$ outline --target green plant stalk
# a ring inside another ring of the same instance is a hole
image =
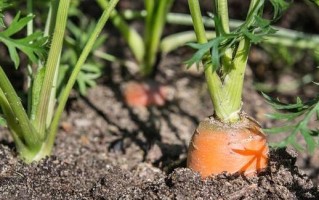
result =
[[[32,93],[32,89],[29,88],[32,88],[32,80],[33,72],[32,68],[30,64],[29,63],[27,67],[28,71],[27,83],[28,87],[28,108],[27,112],[30,113],[31,113],[32,102],[32,98],[31,93]],[[27,12],[30,14],[28,15],[33,15],[33,0],[27,0]],[[29,21],[27,25],[27,35],[31,35],[33,32],[33,19]]]
[[[224,122],[235,122],[239,120],[239,114],[242,104],[241,98],[243,85],[244,75],[250,44],[249,39],[243,39],[239,44],[234,57],[231,61],[226,58],[222,58],[222,68],[227,70],[222,70],[219,76],[216,71],[212,71],[210,66],[208,66],[209,54],[203,62],[205,69],[205,75],[210,95],[215,111],[215,117]],[[203,23],[198,0],[190,0],[188,1],[194,26],[196,36],[199,43],[206,43],[207,41],[205,30]],[[222,23],[222,30],[218,30],[217,33],[221,34],[229,32],[228,19],[227,1],[223,0],[219,0],[216,6],[217,12]],[[226,54],[226,56],[233,54],[233,50],[230,49]]]
[[[70,0],[63,0],[65,1],[60,1],[58,9],[57,18],[55,28],[53,35],[51,46],[46,64],[46,69],[44,77],[43,85],[40,94],[39,103],[36,110],[36,114],[35,119],[33,123],[36,129],[42,136],[42,138],[46,138],[45,132],[46,134],[46,124],[48,113],[48,108],[50,103],[52,90],[57,89],[53,87],[54,79],[58,64],[62,48],[67,19]]]
[[[3,70],[1,66],[0,69],[0,89],[1,89],[3,93],[2,98],[5,97],[10,107],[12,114],[10,114],[11,118],[14,117],[14,119],[9,119],[12,121],[11,124],[14,129],[21,139],[22,137],[23,139],[22,143],[23,141],[30,151],[36,151],[39,147],[41,143],[40,137],[38,133],[30,122],[27,115],[22,105],[21,101]],[[4,109],[8,111],[9,111],[9,108]]]
[[[120,31],[123,37],[127,43],[133,54],[138,63],[142,63],[145,54],[144,43],[143,39],[135,29],[130,27],[119,13],[115,10],[111,14],[110,18],[115,27]],[[100,7],[104,10],[107,8],[108,4],[108,0],[97,0],[98,3]]]
[[[46,21],[44,35],[47,36],[51,36],[53,33],[56,22],[57,17],[57,13],[59,4],[59,1],[57,0],[53,0],[55,1],[51,1],[48,16]]]
[[[27,158],[33,155],[34,153],[35,152],[31,150],[24,144],[23,133],[24,133],[19,124],[17,124],[16,118],[11,108],[9,103],[6,98],[2,90],[0,88],[0,103],[2,111],[6,117],[6,121],[10,130],[12,136],[16,147],[18,152],[20,152],[23,156],[24,154],[24,158]]]
[[[56,103],[57,82],[58,78],[59,68],[60,59],[61,55],[60,53],[59,58],[54,75],[50,97],[49,101],[48,110],[46,121],[46,127],[50,127],[49,126],[52,120]],[[46,22],[44,36],[50,36],[52,35],[54,31],[54,27],[56,23],[59,1],[51,1],[49,12],[49,14]],[[38,65],[41,69],[42,66],[41,65],[42,63]]]
[[[46,140],[44,145],[42,146],[44,147],[41,151],[43,155],[49,155],[52,149],[57,131],[59,123],[61,117],[66,104],[68,98],[74,84],[76,80],[77,76],[81,69],[86,59],[94,45],[95,42],[97,38],[101,32],[111,13],[114,9],[119,0],[111,0],[108,6],[104,11],[97,24],[96,27],[92,33],[92,34],[84,48],[72,72],[68,82],[67,83],[65,88],[61,94],[57,108],[51,124],[48,130],[47,140]]]
[[[27,11],[29,15],[33,15],[33,0],[27,0]],[[33,32],[33,18],[32,21],[31,19],[27,25],[27,35],[31,35]]]
[[[144,0],[144,6],[146,10],[145,22],[144,27],[144,33],[145,41],[151,40],[152,26],[154,14],[154,9],[156,13],[156,9],[158,2],[158,0]]]
[[[48,112],[46,122],[46,127],[50,127],[49,126],[52,120],[56,103],[56,99],[57,85],[59,70],[59,65],[61,56],[61,52],[60,51],[59,58],[56,68],[52,85],[48,108]],[[45,31],[45,36],[51,36],[54,32],[54,28],[56,23],[57,15],[58,11],[59,1],[51,1],[49,15],[46,22]]]
[[[227,0],[216,0],[215,3],[215,7],[217,14],[217,15],[221,21],[222,29],[223,30],[220,30],[216,29],[217,36],[221,35],[223,33],[229,33],[229,26],[228,9],[228,5]]]
[[[155,5],[151,6],[147,5],[149,3],[146,3],[147,12],[145,34],[145,53],[144,60],[142,68],[142,72],[143,76],[149,76],[153,71],[154,66],[156,61],[157,54],[159,49],[159,45],[163,31],[165,23],[166,23],[166,15],[170,9],[171,6],[173,2],[173,0],[158,0]],[[145,0],[146,2],[150,2],[149,0]],[[152,7],[149,10],[148,7]]]

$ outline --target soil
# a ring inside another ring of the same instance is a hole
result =
[[[200,120],[213,114],[213,109],[207,91],[202,72],[192,68],[188,71],[181,63],[190,55],[189,49],[182,48],[164,57],[158,68],[158,75],[153,79],[168,86],[170,93],[166,104],[158,107],[154,106],[134,108],[127,106],[123,101],[122,91],[125,86],[135,75],[132,71],[116,63],[110,64],[105,68],[105,74],[99,81],[97,86],[89,90],[87,96],[82,96],[74,91],[69,99],[56,140],[54,150],[51,156],[39,162],[27,166],[17,157],[12,140],[6,128],[0,128],[0,199],[319,199],[319,189],[317,185],[319,164],[318,158],[302,153],[298,154],[290,149],[271,149],[269,167],[256,177],[249,178],[239,175],[222,174],[202,180],[199,175],[186,168],[186,154],[189,141]],[[267,81],[267,77],[258,76],[261,66],[265,63],[263,59],[252,59],[246,73],[243,102],[245,102],[243,110],[258,121],[266,128],[273,126],[274,122],[266,118],[265,114],[272,111],[258,92],[254,89],[254,82],[263,79]],[[252,55],[259,55],[265,53],[260,48],[253,48]],[[112,38],[109,46],[116,42],[117,38]],[[279,139],[276,137],[269,137],[270,142]],[[299,90],[299,94],[306,95]],[[267,69],[267,73],[272,69]]]

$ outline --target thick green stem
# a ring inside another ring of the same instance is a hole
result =
[[[28,71],[27,83],[28,91],[28,107],[27,113],[31,113],[32,97],[31,92],[32,94],[32,80],[33,72],[32,67],[29,63],[27,67]],[[27,0],[27,9],[28,15],[33,15],[33,0]],[[27,35],[31,35],[33,32],[33,19],[29,21],[27,25]]]
[[[56,22],[58,9],[59,4],[60,0],[52,0],[50,4],[50,6],[48,16],[46,20],[44,35],[47,36],[51,36],[53,33]]]
[[[34,156],[40,148],[40,144],[35,146],[29,147],[25,142],[25,138],[23,137],[28,137],[28,135],[23,135],[26,133],[19,124],[17,124],[16,118],[14,112],[13,112],[9,103],[5,96],[4,92],[0,89],[0,104],[2,111],[5,116],[7,124],[10,130],[11,135],[14,141],[16,148],[19,153],[20,157],[26,162],[28,163],[32,160],[30,158],[34,157]]]
[[[228,9],[228,5],[227,0],[215,0],[215,6],[217,14],[217,15],[221,21],[222,29],[223,30],[220,30],[216,29],[217,35],[220,35],[222,33],[229,33],[229,24]]]
[[[173,0],[157,0],[155,4],[156,5],[147,5],[150,3],[144,3],[146,4],[147,14],[145,28],[145,51],[144,60],[142,68],[142,73],[145,77],[146,76],[150,75],[153,71],[154,66],[155,64],[161,38],[166,20],[166,15],[170,9],[171,6],[173,2]],[[146,2],[150,2],[150,0],[145,0]]]
[[[33,15],[33,0],[27,0],[27,9],[28,15]],[[27,25],[27,35],[31,35],[33,32],[33,19],[29,21]]]
[[[74,68],[65,88],[61,94],[61,98],[59,99],[59,103],[54,116],[50,127],[49,128],[46,142],[43,149],[42,148],[43,155],[49,155],[53,146],[55,137],[57,132],[59,122],[64,109],[68,98],[74,84],[76,80],[77,76],[81,69],[87,57],[92,49],[97,38],[101,32],[111,13],[118,2],[120,0],[111,0],[108,6],[103,13],[90,37],[81,54]]]
[[[52,90],[56,90],[53,86],[55,74],[58,66],[59,59],[63,45],[63,41],[66,25],[70,0],[64,0],[60,1],[58,10],[56,23],[50,50],[46,64],[46,68],[45,72],[43,85],[40,93],[40,97],[38,106],[36,110],[36,114],[35,119],[33,123],[37,131],[41,134],[44,139],[45,137],[47,116],[49,111],[48,109],[50,103]]]
[[[34,128],[30,122],[26,113],[22,105],[21,101],[3,70],[1,66],[0,68],[0,87],[3,92],[3,93],[9,104],[13,114],[15,118],[15,122],[10,126],[15,127],[15,131],[17,129],[21,130],[21,135],[19,132],[19,135],[25,144],[29,149],[37,149],[41,143],[43,141],[41,141],[38,133]]]
[[[238,48],[234,49],[228,49],[222,59],[222,66],[221,74],[219,76],[216,71],[212,71],[211,63],[207,62],[211,59],[209,54],[203,61],[205,68],[205,75],[209,91],[215,111],[215,116],[220,120],[224,122],[236,122],[239,118],[239,113],[241,109],[241,98],[243,85],[244,75],[250,44],[249,39],[244,39],[238,43]],[[189,5],[198,42],[203,43],[207,42],[205,35],[205,31],[199,6],[198,0],[189,0]],[[226,0],[218,0],[216,3],[217,14],[222,24],[222,30],[218,30],[218,26],[216,32],[220,35],[229,33],[227,2]]]
[[[60,53],[53,79],[51,92],[49,101],[47,117],[46,122],[46,128],[49,127],[50,124],[52,120],[54,113],[56,102],[57,84],[59,71],[59,67],[61,55],[61,53]],[[49,13],[46,23],[44,35],[49,37],[53,34],[56,22],[58,9],[59,4],[59,0],[54,0],[52,1],[51,1]]]
[[[197,39],[198,43],[206,43],[207,41],[205,29],[203,24],[202,15],[200,10],[200,6],[198,0],[188,0],[189,7],[192,18],[194,29]]]

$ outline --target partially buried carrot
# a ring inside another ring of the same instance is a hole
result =
[[[244,115],[241,115],[241,119],[237,123],[229,124],[223,123],[211,117],[206,119],[200,123],[191,140],[188,155],[187,166],[195,171],[200,173],[203,178],[213,174],[218,174],[223,172],[232,173],[242,173],[249,176],[253,175],[265,168],[266,168],[268,160],[268,152],[269,150],[267,145],[265,136],[260,127],[255,121]]]
[[[271,29],[269,23],[265,24],[262,16],[265,1],[251,1],[247,15],[246,21],[236,30],[230,30],[229,23],[227,0],[220,0],[214,1],[215,11],[214,17],[216,37],[208,41],[203,23],[200,7],[199,0],[188,0],[190,11],[192,17],[194,29],[197,39],[197,44],[190,45],[198,51],[187,62],[188,66],[192,66],[196,63],[202,63],[204,67],[204,71],[209,93],[214,107],[214,115],[200,123],[191,140],[188,155],[188,159],[187,163],[188,167],[201,174],[203,178],[224,172],[231,173],[240,173],[249,176],[255,175],[258,172],[266,168],[268,163],[268,153],[269,149],[267,145],[266,138],[257,122],[242,112],[242,97],[244,77],[251,44],[256,42],[257,37],[262,42],[262,35],[270,34],[266,31]],[[259,30],[262,25],[264,30]]]
[[[166,87],[156,82],[152,81],[148,81],[144,82],[131,82],[127,84],[124,90],[124,97],[127,105],[134,107],[145,107],[153,105],[160,106],[164,105],[167,98],[168,91]]]

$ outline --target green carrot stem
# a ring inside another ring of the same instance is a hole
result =
[[[228,9],[228,5],[227,0],[216,0],[215,2],[215,6],[217,14],[217,15],[221,21],[222,29],[223,30],[220,30],[216,29],[217,36],[221,34],[222,33],[229,33],[229,24]]]
[[[67,100],[78,75],[87,57],[92,49],[97,38],[101,32],[111,13],[118,2],[120,0],[111,0],[108,5],[108,6],[104,11],[97,24],[82,52],[73,70],[64,90],[62,91],[57,108],[50,127],[49,126],[47,138],[45,145],[42,146],[44,147],[42,150],[43,154],[50,154],[51,150],[53,146],[55,137],[57,132],[59,122],[67,101]]]
[[[173,0],[159,0],[153,5],[149,3],[150,1],[149,0],[145,0],[145,1],[147,12],[145,28],[145,53],[144,60],[142,68],[142,73],[145,77],[146,76],[150,75],[153,71],[154,65],[155,64],[158,51],[159,47],[160,40],[163,32],[164,26],[166,22],[166,15],[168,12],[173,2]]]
[[[233,49],[227,49],[225,56],[221,59],[222,63],[222,68],[221,75],[218,75],[216,71],[212,71],[211,63],[207,62],[210,60],[210,55],[207,55],[203,62],[205,69],[205,75],[210,95],[214,108],[216,117],[220,120],[226,122],[235,122],[239,120],[239,113],[241,109],[241,99],[244,75],[250,44],[249,40],[243,39],[239,44],[235,53]],[[188,0],[194,27],[195,33],[197,37],[197,42],[206,44],[207,40],[199,5],[198,0]],[[218,16],[222,24],[222,30],[216,30],[218,35],[227,34],[229,31],[228,16],[227,1],[223,0],[218,0],[216,6]],[[236,55],[232,58],[230,56],[232,55]]]
[[[55,74],[57,70],[59,59],[61,52],[63,44],[63,40],[67,21],[68,11],[70,0],[62,0],[59,4],[56,23],[55,28],[53,35],[51,46],[48,56],[42,89],[41,89],[38,107],[37,106],[35,119],[33,123],[37,131],[42,134],[42,137],[45,138],[47,116],[49,111],[48,109],[50,102],[51,98],[52,90],[55,89],[53,86]]]
[[[25,142],[25,144],[28,148],[33,149],[34,149],[38,148],[40,143],[42,142],[38,133],[30,122],[26,113],[22,105],[21,101],[3,70],[1,66],[0,68],[0,87],[10,107],[11,108],[7,108],[8,113],[10,109],[11,109],[12,114],[9,115],[9,117],[13,115],[16,119],[9,119],[12,121],[11,124],[12,127],[15,127],[16,131],[17,129],[21,130],[21,134],[19,130],[18,132],[22,142]]]

